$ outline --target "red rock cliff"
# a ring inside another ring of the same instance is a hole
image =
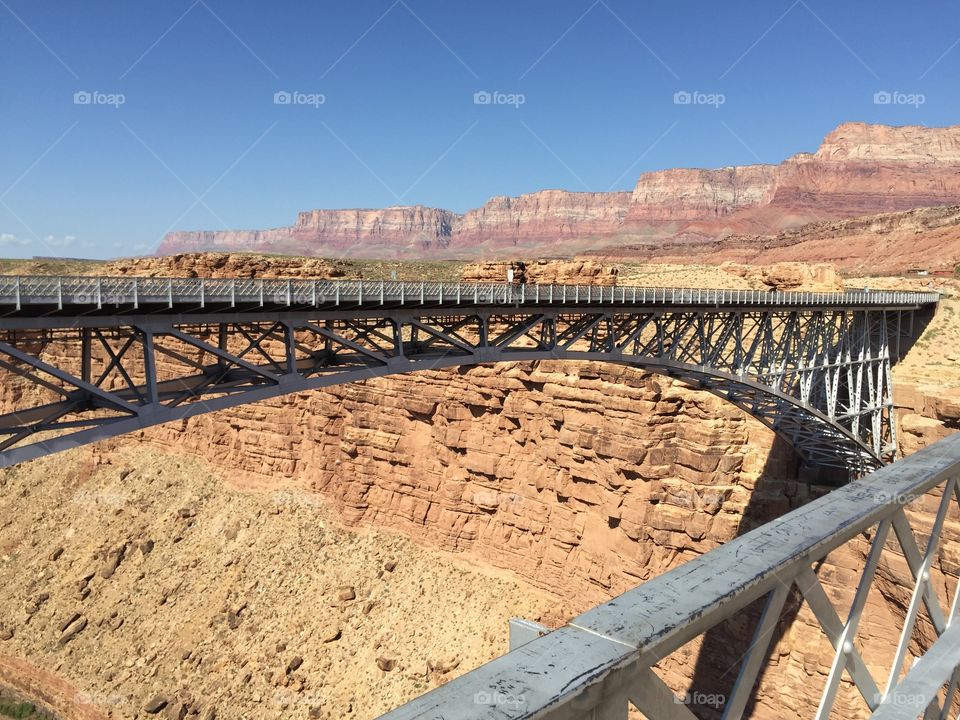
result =
[[[561,190],[546,190],[514,197],[499,196],[462,215],[445,210],[420,206],[365,210],[314,210],[301,213],[293,226],[262,231],[176,232],[168,234],[158,250],[160,254],[204,250],[253,250],[295,254],[364,257],[479,257],[505,255],[507,251],[559,255],[603,247],[613,252],[642,238],[647,242],[684,242],[692,238],[723,238],[732,233],[772,234],[805,223],[960,202],[960,126],[944,128],[898,127],[847,122],[829,134],[817,152],[798,154],[777,165],[753,165],[712,170],[676,169],[645,173],[632,192],[573,193]]]

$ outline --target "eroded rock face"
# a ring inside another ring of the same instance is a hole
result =
[[[157,251],[162,254],[216,250],[249,251],[310,255],[327,254],[333,256],[369,257],[392,257],[405,254],[436,253],[448,245],[453,223],[459,216],[449,211],[421,206],[378,209],[317,210],[301,212],[293,226],[263,231],[179,231],[168,233]]]
[[[230,277],[253,278],[317,278],[324,279],[344,276],[344,271],[335,261],[313,258],[288,258],[239,253],[204,253],[180,253],[165,257],[141,257],[120,259],[106,263],[99,274],[114,276],[214,278]]]
[[[571,242],[581,238],[609,237],[623,231],[625,219],[632,204],[630,192],[597,193],[556,190],[545,190],[516,197],[499,196],[493,198],[479,208],[469,211],[456,221],[451,245],[452,249],[466,251],[473,247],[494,251],[499,248],[528,248],[548,252],[554,247],[567,248]]]
[[[540,260],[528,262],[490,262],[474,263],[464,266],[461,274],[464,282],[499,283],[508,281],[508,272],[512,270],[514,282],[535,284],[594,285],[610,286],[616,284],[619,273],[618,267],[592,260],[582,259],[552,261]]]
[[[669,222],[703,220],[728,217],[737,211],[770,203],[773,197],[777,175],[777,167],[763,164],[714,170],[690,169],[678,169],[650,172],[641,176],[633,192],[629,218],[632,222],[649,221],[665,221]]]
[[[771,291],[839,292],[843,290],[843,281],[835,266],[828,264],[813,264],[793,262],[784,262],[760,267],[725,263],[721,267],[732,274],[752,280],[756,280]]]
[[[755,165],[717,169],[671,169],[642,174],[632,192],[576,192],[545,190],[514,197],[498,196],[464,214],[420,206],[364,210],[315,210],[302,212],[293,226],[263,231],[179,232],[169,233],[159,248],[160,253],[225,249],[342,257],[416,258],[427,257],[501,257],[505,255],[599,252],[649,258],[694,248],[698,254],[739,245],[725,241],[729,235],[771,235],[809,223],[960,202],[960,126],[943,128],[905,127],[845,123],[829,134],[815,153],[800,153],[776,165]]]

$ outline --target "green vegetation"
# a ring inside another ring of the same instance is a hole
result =
[[[39,710],[32,703],[19,701],[0,697],[0,717],[7,718],[13,718],[17,720],[43,720],[49,717],[47,714]]]

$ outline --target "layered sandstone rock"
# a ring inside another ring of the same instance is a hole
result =
[[[773,196],[777,171],[775,166],[763,165],[724,168],[718,170],[680,169],[651,172],[641,176],[633,192],[629,220],[635,223],[646,221],[688,221],[727,217],[739,210],[769,203]]]
[[[516,197],[501,196],[493,198],[481,207],[467,212],[455,224],[451,247],[462,252],[474,247],[489,249],[523,247],[549,253],[553,247],[565,249],[578,239],[613,236],[623,230],[625,218],[632,204],[630,192],[597,193],[545,190]]]
[[[449,211],[421,206],[398,206],[382,209],[318,210],[301,212],[294,226],[263,231],[179,231],[168,233],[158,249],[159,254],[222,250],[311,255],[327,254],[334,256],[369,257],[392,257],[405,254],[436,253],[448,245],[452,226],[457,216]]]
[[[737,276],[756,281],[772,291],[838,292],[843,290],[843,281],[836,267],[830,264],[811,264],[791,262],[784,262],[761,267],[724,263],[721,268]]]
[[[608,286],[616,284],[620,269],[612,265],[586,259],[552,261],[539,260],[530,262],[515,261],[510,263],[504,262],[489,262],[466,264],[461,271],[462,279],[466,282],[506,282],[512,270],[514,283],[573,285],[586,284]]]
[[[339,262],[314,258],[288,258],[239,253],[181,253],[162,258],[150,257],[127,258],[111,261],[96,269],[98,273],[107,276],[214,278],[230,277],[247,278],[332,278],[345,276],[346,272]]]
[[[170,232],[159,248],[160,253],[223,249],[372,258],[423,257],[502,257],[505,253],[568,254],[590,250],[655,259],[665,252],[682,253],[690,247],[702,253],[732,234],[769,235],[808,223],[960,202],[960,126],[944,128],[898,127],[847,122],[829,134],[815,153],[800,153],[777,165],[754,165],[716,169],[670,169],[642,174],[632,192],[574,192],[546,190],[514,197],[498,196],[462,215],[424,206],[394,207],[378,210],[314,210],[300,213],[294,226],[264,231]]]

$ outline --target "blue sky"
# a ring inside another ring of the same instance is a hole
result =
[[[956,79],[960,68],[960,5],[944,0],[876,1],[772,0],[742,2],[589,0],[357,0],[353,2],[269,2],[250,0],[76,1],[64,0],[0,0],[0,90],[0,255],[106,257],[151,252],[168,229],[262,228],[289,224],[299,209],[423,204],[464,211],[500,193],[513,195],[545,188],[588,190],[630,189],[641,172],[668,167],[706,167],[779,161],[799,150],[815,150],[823,135],[842,121],[937,125],[960,124]],[[873,95],[882,91],[902,93],[898,102],[877,105]]]

